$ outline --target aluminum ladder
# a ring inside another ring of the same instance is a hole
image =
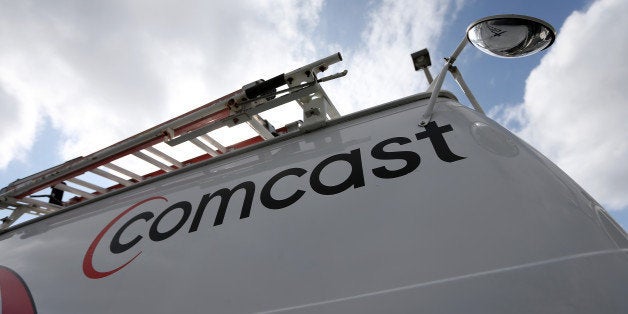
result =
[[[317,75],[326,70],[329,66],[342,60],[340,52],[286,73],[281,74],[268,80],[260,80],[246,85],[242,88],[172,119],[87,156],[77,158],[43,171],[15,181],[0,190],[0,210],[9,210],[12,214],[1,219],[0,230],[10,228],[24,215],[44,216],[91,199],[106,197],[110,193],[168,173],[176,171],[205,160],[298,130],[310,131],[323,126],[325,122],[340,115],[319,83],[347,75],[347,71],[321,78]],[[276,129],[258,114],[294,101],[303,109],[303,119]],[[241,124],[247,125],[258,135],[231,145],[222,145],[211,133],[223,127],[232,127]],[[163,150],[164,143],[172,147],[190,142],[203,153],[182,160],[178,159]],[[120,165],[131,157],[135,164],[143,163],[159,170],[142,173]],[[102,186],[104,181],[115,183],[109,186]]]

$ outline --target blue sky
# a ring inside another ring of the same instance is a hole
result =
[[[529,15],[548,21],[559,33],[556,44],[547,51],[527,58],[508,60],[489,57],[469,45],[456,62],[477,98],[487,112],[553,160],[606,207],[624,228],[628,228],[628,126],[619,118],[628,114],[628,91],[620,84],[628,73],[626,63],[619,58],[628,48],[627,22],[628,6],[623,0],[578,1],[465,1],[417,0],[381,1],[170,1],[109,1],[101,3],[68,0],[53,3],[33,1],[0,2],[0,42],[4,43],[0,56],[0,129],[3,152],[0,156],[0,186],[77,156],[85,155],[222,95],[259,78],[272,76],[338,51],[342,53],[345,60],[341,67],[349,70],[349,76],[329,84],[328,92],[343,114],[425,90],[426,82],[421,73],[414,72],[408,56],[411,52],[428,47],[432,57],[432,73],[436,74],[442,65],[441,59],[450,54],[462,38],[469,23],[484,16],[507,13]],[[444,87],[456,93],[462,102],[467,101],[449,78]]]

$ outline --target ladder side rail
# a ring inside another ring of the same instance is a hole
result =
[[[133,184],[133,182],[124,179],[97,168],[89,171],[93,173],[107,178],[119,184],[106,188],[75,178],[71,178],[66,181],[68,181],[97,191],[88,195],[79,194],[66,185],[58,184],[57,188],[62,189],[79,196],[72,198],[66,202],[66,205],[72,205],[95,197],[106,193],[110,191],[119,189]],[[8,197],[4,197],[2,204],[13,206],[17,208],[4,208],[12,211],[19,209],[27,213],[43,215],[54,212],[64,207],[26,197],[19,199]],[[261,136],[256,136],[232,145],[226,147],[216,141],[207,134],[201,137],[206,140],[210,137],[212,145],[220,146],[223,152],[234,150],[264,141]],[[153,172],[137,178],[130,176],[139,181],[159,176],[167,172],[162,169]],[[211,157],[205,154],[184,161],[182,164],[194,164],[208,159]],[[102,166],[124,174],[129,170],[117,166],[113,164],[107,164]],[[283,134],[290,132],[286,126],[276,129],[276,133]],[[3,225],[3,228],[7,228],[11,225]],[[11,217],[8,218],[10,222]]]
[[[342,61],[342,57],[339,52],[329,56],[306,65],[285,74],[285,76],[288,81],[295,76],[302,74],[307,74],[307,72],[314,74],[324,71],[331,65],[336,63]]]
[[[73,164],[82,159],[84,157],[79,157],[72,159],[63,163],[44,170],[38,172],[34,174],[28,176],[24,178],[18,179],[8,185],[0,190],[0,196],[8,196],[7,192],[11,192],[18,186],[34,180],[41,177],[46,176],[56,171],[61,168],[67,167],[68,165]]]
[[[14,182],[0,192],[0,196],[10,196],[22,198],[32,193],[82,174],[87,171],[91,171],[102,176],[103,171],[96,168],[115,160],[153,146],[168,138],[178,137],[182,142],[188,139],[200,136],[198,128],[203,129],[203,134],[207,133],[209,129],[213,130],[215,125],[221,124],[230,126],[251,120],[252,116],[290,101],[306,97],[310,98],[320,88],[316,82],[315,74],[324,71],[332,64],[342,60],[341,54],[337,53],[309,64],[286,74],[278,76],[277,84],[284,84],[288,82],[290,86],[294,87],[292,76],[312,77],[314,81],[310,78],[303,88],[269,101],[258,107],[258,103],[247,101],[245,88],[243,88],[165,122],[85,157],[80,157],[32,176]],[[233,116],[243,111],[236,106],[238,100],[244,101],[244,107],[248,107],[247,111],[242,117],[242,122]],[[113,180],[126,186],[133,183],[123,179],[121,180]],[[234,114],[233,110],[234,106],[238,109]],[[161,168],[166,171],[173,169],[168,166],[168,170]],[[180,139],[185,135],[186,139]]]
[[[325,71],[329,66],[343,60],[340,53],[336,53],[329,56],[308,64],[290,72],[283,74],[283,80],[288,84],[289,89],[283,92],[288,92],[288,94],[257,104],[255,99],[246,101],[240,104],[233,104],[242,107],[237,111],[246,113],[243,117],[249,116],[249,119],[236,121],[231,120],[231,124],[227,123],[223,125],[212,125],[200,128],[187,134],[172,139],[166,142],[171,146],[175,146],[189,140],[189,139],[198,137],[203,133],[207,133],[226,125],[230,126],[249,121],[251,116],[255,115],[278,106],[307,96],[307,94],[314,94],[313,89],[318,89],[322,90],[316,81],[316,74]],[[332,77],[340,77],[346,75],[346,71],[339,74],[332,75]],[[339,116],[338,112],[334,107],[333,112]],[[264,99],[267,95],[263,95],[258,98]],[[230,116],[228,119],[235,118]],[[270,80],[274,80],[278,77],[276,77]],[[331,102],[327,102],[332,106]]]
[[[28,180],[23,180],[13,183],[1,192],[0,196],[12,196],[20,198],[40,190],[59,183],[65,180],[79,175],[96,167],[101,166],[117,159],[162,142],[165,136],[164,132],[167,128],[173,130],[174,135],[182,134],[188,131],[196,128],[200,125],[205,125],[229,115],[229,109],[226,108],[227,101],[221,98],[219,102],[210,104],[226,106],[220,110],[216,110],[208,116],[201,118],[184,115],[159,125],[85,157],[80,157],[57,167],[51,168],[49,172],[44,173],[35,178],[29,177]],[[196,114],[204,113],[203,111],[195,110],[191,113]],[[237,92],[229,95],[239,95],[244,93]]]

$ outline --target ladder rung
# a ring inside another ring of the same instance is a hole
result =
[[[54,186],[54,188],[72,193],[83,197],[87,199],[91,199],[95,197],[94,195],[86,191],[63,184],[58,184]]]
[[[183,164],[179,161],[154,147],[147,147],[149,148],[145,148],[145,150],[171,163],[175,166],[179,168],[183,168]]]
[[[75,177],[73,178],[67,179],[68,182],[71,182],[81,186],[89,188],[101,193],[105,193],[108,191],[104,188],[99,186],[82,180]]]
[[[227,148],[207,134],[204,134],[199,137],[206,141],[210,144],[217,148],[220,152],[225,153],[227,150]]]
[[[174,169],[167,165],[139,151],[134,153],[133,154],[133,155],[157,167],[167,172],[173,171]]]
[[[217,156],[220,154],[219,153],[205,144],[197,138],[193,138],[189,140],[189,141],[206,152],[213,157]]]
[[[89,171],[95,174],[106,178],[116,182],[125,186],[132,186],[133,182],[129,181],[117,176],[105,171],[98,168],[94,168]]]
[[[141,181],[143,180],[143,177],[135,173],[112,163],[109,163],[102,166],[105,167],[130,177],[136,180]]]

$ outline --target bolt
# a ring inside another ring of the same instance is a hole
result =
[[[310,117],[314,115],[319,115],[319,110],[316,108],[312,108],[306,111],[305,112],[306,117]]]

